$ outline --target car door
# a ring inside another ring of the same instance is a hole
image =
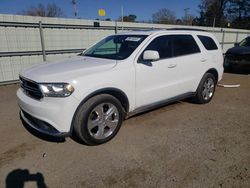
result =
[[[202,75],[204,74],[204,63],[207,59],[206,60],[207,57],[202,54],[200,49],[194,38],[191,34],[180,34],[178,35],[172,35],[173,51],[173,57],[175,60],[176,68],[175,73],[176,75],[175,80],[176,78],[175,83],[178,87],[176,87],[176,91],[178,95],[187,94],[187,95],[192,93],[196,91]]]
[[[196,60],[195,54],[200,52],[199,48],[194,41],[195,46],[184,46],[189,43],[181,43],[177,45],[180,40],[194,40],[190,34],[186,38],[184,34],[179,37],[179,35],[162,35],[164,36],[159,36],[152,40],[150,43],[143,51],[150,50],[154,50],[159,52],[160,58],[159,60],[150,62],[144,62],[142,59],[142,52],[136,64],[136,108],[143,106],[155,103],[178,96],[192,91],[193,89],[193,82],[195,76],[191,74],[195,71],[195,64],[198,63]]]
[[[136,67],[136,107],[144,106],[150,104],[154,103],[158,101],[163,100],[172,96],[176,94],[174,88],[173,83],[175,75],[175,63],[172,57],[172,43],[168,35],[162,35],[164,36],[159,36],[152,40],[147,46],[141,53],[137,62],[135,63]],[[145,50],[154,50],[159,52],[160,59],[156,61],[145,62],[142,57]]]

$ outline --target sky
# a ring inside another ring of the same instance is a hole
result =
[[[162,8],[166,8],[172,10],[178,18],[182,18],[184,15],[184,9],[189,8],[188,13],[196,16],[199,14],[198,11],[199,10],[198,6],[202,0],[76,0],[77,4],[78,14],[77,18],[88,19],[94,19],[99,18],[101,19],[110,18],[113,20],[117,20],[121,15],[121,7],[123,7],[124,16],[125,15],[133,14],[137,16],[137,21],[147,21],[152,19],[152,14],[156,12]],[[69,18],[73,18],[74,16],[73,12],[74,10],[70,0],[0,0],[0,14],[16,14],[21,12],[31,6],[35,6],[40,3],[45,5],[48,3],[54,3],[61,8],[65,15]],[[107,12],[105,17],[98,17],[98,9],[103,9]]]

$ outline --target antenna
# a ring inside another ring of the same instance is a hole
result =
[[[73,6],[74,12],[74,16],[77,17],[78,12],[76,2],[76,0],[72,0],[71,2]]]

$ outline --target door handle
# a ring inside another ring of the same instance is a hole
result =
[[[206,59],[201,59],[201,62],[206,62],[208,60]]]
[[[173,68],[177,66],[177,64],[171,64],[167,67],[169,68]]]

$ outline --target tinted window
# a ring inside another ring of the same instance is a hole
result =
[[[147,47],[145,50],[153,50],[158,51],[160,58],[160,59],[172,57],[172,53],[171,40],[170,36],[162,36],[155,38]]]
[[[239,44],[239,46],[247,46],[245,47],[250,46],[250,37],[243,39]]]
[[[191,35],[171,35],[173,43],[173,55],[176,56],[189,55],[187,54],[199,53],[200,51],[200,50],[197,44],[194,39]]]
[[[207,36],[204,36],[198,35],[198,37],[204,46],[207,50],[215,50],[219,48],[217,46],[213,39]]]
[[[166,36],[161,36],[156,38],[148,45],[144,51],[147,50],[153,50],[158,51],[160,58],[160,59],[174,57],[178,56],[191,54],[200,52],[200,50],[198,46],[195,41],[191,35],[164,35]],[[140,56],[139,60],[142,60],[142,54],[141,57]]]

